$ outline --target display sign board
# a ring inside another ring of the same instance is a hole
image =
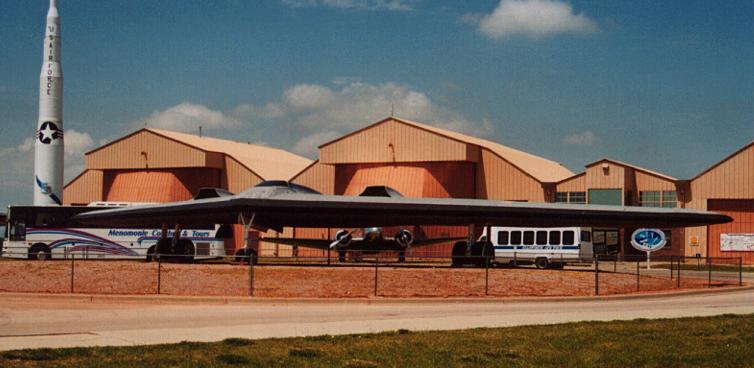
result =
[[[721,251],[754,251],[754,234],[738,233],[730,234],[724,233],[720,235],[720,243]]]
[[[659,229],[639,229],[634,231],[631,237],[631,245],[638,250],[648,252],[653,252],[661,249],[666,245],[667,241],[665,233]]]

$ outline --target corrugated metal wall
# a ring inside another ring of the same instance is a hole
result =
[[[103,172],[99,170],[85,170],[81,175],[70,182],[64,189],[64,194],[63,198],[65,206],[73,204],[78,205],[84,205],[96,201],[102,201],[103,197]]]
[[[611,162],[604,162],[591,166],[586,169],[586,187],[590,189],[617,189],[624,188],[626,181],[626,168]],[[607,169],[606,171],[603,165],[606,165]]]
[[[86,168],[106,170],[115,169],[144,169],[188,167],[205,167],[209,164],[217,165],[218,163],[214,156],[210,158],[203,152],[197,149],[175,141],[171,140],[148,131],[140,131],[117,142],[97,150],[86,156]]]
[[[573,177],[556,185],[556,192],[586,192],[586,174],[580,174]]]
[[[225,159],[225,174],[218,185],[226,188],[233,193],[239,193],[244,191],[251,187],[256,185],[264,180],[252,172],[247,168],[234,159],[226,156]]]
[[[709,245],[708,247],[709,255],[713,257],[743,257],[744,263],[754,263],[754,252],[748,251],[721,251],[721,240],[720,236],[725,233],[732,234],[754,234],[754,199],[717,199],[709,201],[709,210],[722,212],[732,217],[734,221],[730,223],[717,225],[713,225],[709,227]]]
[[[517,168],[493,153],[485,149],[482,149],[481,156],[481,160],[476,173],[476,197],[483,199],[508,200],[538,202],[545,202],[545,192],[540,182],[527,175]]]
[[[720,199],[754,199],[754,144],[750,144],[718,164],[712,167],[692,180],[690,186],[691,192],[687,197],[686,207],[698,209],[707,210],[709,200]],[[714,241],[719,242],[719,235],[716,240],[709,236],[707,227],[687,228],[686,239],[686,250],[688,255],[698,252],[705,256],[707,252],[708,245],[712,246]],[[698,240],[699,246],[693,246],[690,241],[694,237]]]
[[[638,191],[676,191],[676,186],[675,182],[665,179],[661,178],[639,171],[635,171],[636,187]]]
[[[105,201],[150,202],[163,202],[187,200],[192,198],[201,187],[219,187],[220,173],[218,169],[197,168],[191,169],[154,170],[147,171],[141,170],[110,170],[105,173],[104,182]]]
[[[360,163],[400,162],[457,161],[475,161],[473,150],[469,150],[466,143],[447,138],[427,131],[390,120],[383,123],[358,132],[320,148],[320,161],[325,164]]]
[[[297,184],[303,185],[318,191],[324,194],[335,194],[335,166],[320,163],[319,161],[315,161],[315,162],[293,178],[291,181]]]
[[[398,191],[406,197],[459,198],[474,198],[474,164],[469,162],[427,162],[423,163],[369,164],[338,165],[336,169],[335,192],[344,195],[359,195],[367,186],[378,185],[386,185]]]

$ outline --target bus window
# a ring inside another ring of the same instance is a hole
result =
[[[588,231],[581,231],[581,241],[586,242],[591,242],[591,233]]]
[[[534,243],[534,231],[524,231],[523,236],[523,241],[524,245],[533,245]]]
[[[536,245],[547,245],[547,231],[537,231],[536,234]]]
[[[26,233],[25,223],[22,221],[18,221],[11,223],[9,240],[14,241],[24,241]]]
[[[549,234],[549,244],[552,245],[560,245],[561,243],[561,232],[559,231],[550,231]]]
[[[497,241],[498,245],[508,245],[509,239],[509,232],[507,231],[499,231],[498,234],[498,239]]]
[[[521,245],[522,236],[521,235],[521,231],[511,231],[510,238],[510,244],[513,245]]]
[[[574,245],[575,235],[574,231],[564,231],[563,234],[562,240],[563,245]]]

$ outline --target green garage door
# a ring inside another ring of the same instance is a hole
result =
[[[588,200],[589,204],[609,205],[613,205],[622,206],[622,189],[589,189],[588,194]]]

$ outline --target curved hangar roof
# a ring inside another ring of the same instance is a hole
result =
[[[557,182],[573,176],[573,172],[556,162],[487,140],[400,118],[390,117],[334,140],[320,146],[320,161],[325,164],[376,162],[464,161],[479,162],[479,149],[486,150],[506,161],[540,182],[545,183]],[[400,145],[403,149],[399,150],[395,147]],[[416,135],[416,131],[424,133]]]
[[[233,158],[266,180],[288,180],[303,168],[311,164],[311,160],[281,149],[260,145],[214,138],[164,130],[148,128],[147,130],[159,134],[205,151],[222,153]]]
[[[138,169],[146,167],[153,168],[167,167],[171,168],[184,167],[223,167],[223,155],[234,160],[264,180],[287,180],[310,164],[311,160],[280,149],[259,145],[151,128],[144,128],[106,145],[86,153],[87,169]]]

